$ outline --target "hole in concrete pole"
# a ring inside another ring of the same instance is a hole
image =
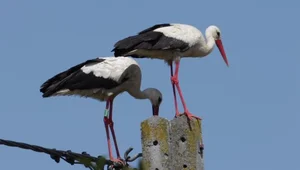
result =
[[[180,139],[183,143],[184,141],[185,143],[186,139],[185,137],[181,137]]]
[[[168,155],[169,154],[165,153],[164,154],[165,159],[168,159]]]
[[[158,141],[156,139],[154,142],[153,140],[153,145],[155,145],[155,147],[158,143]]]
[[[187,168],[187,165],[185,164],[184,163],[183,168]]]
[[[155,168],[155,170],[160,170],[157,168]]]

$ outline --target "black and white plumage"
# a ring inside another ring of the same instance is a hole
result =
[[[109,153],[111,159],[113,159],[109,139],[108,126],[110,127],[115,145],[118,158],[120,158],[113,127],[112,117],[113,99],[119,94],[126,91],[132,96],[138,99],[149,99],[152,105],[153,115],[158,115],[160,105],[162,101],[162,94],[158,89],[152,88],[148,88],[143,91],[140,90],[142,74],[138,64],[134,59],[127,57],[106,57],[102,58],[99,58],[88,60],[54,76],[41,85],[40,91],[43,93],[43,97],[75,95],[92,98],[102,101],[107,101],[106,108],[106,113],[110,115],[105,115],[104,119],[108,141]]]
[[[176,98],[175,87],[176,86],[180,96],[185,112],[189,118],[194,117],[188,110],[185,103],[180,87],[178,83],[178,76],[180,59],[184,57],[203,57],[208,55],[212,51],[215,44],[217,45],[226,64],[228,65],[227,57],[222,44],[221,37],[221,32],[219,28],[213,25],[207,28],[205,33],[206,39],[198,29],[193,26],[184,24],[158,24],[144,30],[140,32],[136,35],[130,36],[119,41],[115,43],[113,51],[116,57],[121,56],[131,56],[135,58],[142,58],[161,59],[166,61],[170,65],[171,71],[171,77],[172,81],[175,105],[176,112],[176,116],[180,115],[179,114]],[[175,75],[173,75],[173,69],[172,62],[175,61],[176,67],[175,71]]]
[[[97,59],[88,60],[73,67],[63,72],[58,74],[45,82],[41,87],[40,91],[43,93],[43,97],[47,97],[59,95],[78,95],[84,97],[92,97],[104,101],[108,96],[103,90],[111,89],[118,86],[123,81],[118,82],[117,78],[110,75],[110,70],[118,73],[117,77],[124,71],[120,69],[121,73],[108,67],[110,66],[105,62],[105,58],[95,58]],[[121,61],[120,59],[116,61]]]

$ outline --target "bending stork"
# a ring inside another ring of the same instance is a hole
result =
[[[126,91],[132,96],[137,99],[149,99],[152,105],[153,115],[158,115],[160,105],[162,101],[162,95],[160,91],[154,88],[148,88],[142,91],[140,90],[141,82],[141,71],[138,64],[134,59],[127,57],[105,57],[103,58],[99,58],[88,60],[54,76],[41,85],[40,92],[44,93],[42,97],[61,96],[78,95],[82,97],[87,97],[99,100],[100,101],[106,101],[106,105],[104,117],[104,122],[105,126],[110,159],[114,161],[120,161],[120,155],[114,130],[114,126],[112,118],[113,114],[113,99],[119,94]],[[117,159],[114,159],[112,155],[112,148],[111,148],[109,131],[108,127],[110,128],[114,142],[117,155]]]
[[[205,34],[206,38],[204,38],[201,32],[196,28],[190,25],[182,24],[157,24],[140,32],[136,35],[130,36],[119,41],[115,44],[113,49],[115,57],[122,56],[131,56],[135,58],[144,58],[161,59],[166,61],[170,65],[171,75],[171,80],[173,88],[174,99],[176,114],[177,117],[179,114],[176,97],[175,86],[176,86],[184,108],[184,112],[190,119],[193,117],[199,119],[201,118],[197,117],[190,113],[186,105],[181,89],[179,85],[178,75],[179,69],[180,59],[184,57],[190,57],[194,58],[207,56],[213,49],[214,45],[216,44],[227,66],[229,65],[226,56],[222,43],[221,38],[221,33],[219,28],[213,25],[207,28]],[[175,71],[175,75],[173,75],[173,60],[176,66]]]

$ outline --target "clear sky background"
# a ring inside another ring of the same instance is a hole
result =
[[[86,60],[101,56],[112,56],[111,50],[115,42],[157,23],[182,23],[194,25],[203,32],[209,25],[214,24],[220,27],[230,66],[227,68],[216,47],[208,57],[200,59],[183,59],[179,79],[190,111],[203,118],[203,127],[205,150],[205,169],[210,170],[228,169],[233,170],[299,170],[300,90],[299,91],[300,80],[299,29],[300,3],[294,0],[278,1],[248,1],[228,0],[184,1],[164,0],[139,1],[133,0],[104,2],[100,0],[53,0],[49,1],[33,0],[0,0],[0,7],[0,138],[40,145],[47,147],[79,152],[84,151],[95,155],[108,155],[103,119],[104,104],[94,100],[75,97],[56,97],[43,99],[39,90],[40,85],[47,79],[72,66]],[[140,122],[151,116],[151,106],[147,100],[135,100],[125,93],[115,100],[114,116],[115,128],[121,153],[133,145],[135,154],[141,151],[140,132]],[[74,170],[84,169],[84,166],[72,166],[66,163],[57,164],[46,155],[25,150],[0,146],[0,169],[7,170],[23,169],[28,170]],[[168,67],[163,61],[157,60],[137,59],[143,71],[142,88],[153,87],[159,88],[164,96],[160,115],[171,120],[175,114]]]

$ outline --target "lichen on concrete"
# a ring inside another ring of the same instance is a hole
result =
[[[166,120],[166,119],[154,116],[146,120],[141,123],[142,138],[143,152],[143,157],[145,169],[153,170],[157,169],[156,168],[160,170],[165,169],[188,169],[203,170],[203,159],[199,155],[199,144],[202,144],[202,140],[201,121],[193,119],[189,122],[186,116],[181,116],[170,121]],[[157,141],[157,144],[154,145],[153,141]]]
[[[169,127],[168,126],[169,122],[166,119],[154,116],[146,120],[141,123],[142,138],[143,152],[144,153],[146,154],[144,158],[144,164],[146,169],[151,169],[155,168],[162,169],[166,166],[167,160],[168,157],[164,156],[169,154],[168,138],[168,131]],[[151,166],[155,166],[156,167],[151,167]],[[153,144],[156,143],[158,144]]]

